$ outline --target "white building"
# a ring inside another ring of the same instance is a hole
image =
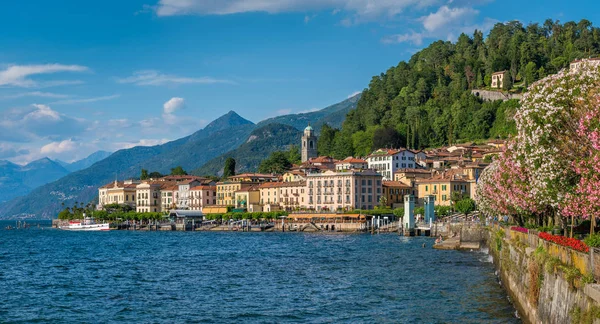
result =
[[[366,169],[368,168],[368,164],[366,160],[356,158],[352,157],[347,157],[346,159],[339,161],[338,160],[335,164],[336,170],[340,171],[345,170],[361,170]]]
[[[416,155],[413,151],[406,149],[379,149],[367,157],[367,160],[369,169],[374,169],[382,175],[384,181],[393,181],[395,172],[400,169],[404,169],[409,168],[409,169],[416,168],[415,159]]]
[[[186,180],[178,183],[178,190],[177,209],[188,210],[192,202],[191,199],[191,195],[190,191],[192,188],[200,185],[200,182],[197,180]]]

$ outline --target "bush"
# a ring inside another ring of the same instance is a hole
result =
[[[597,234],[593,234],[584,239],[584,242],[587,246],[592,247],[600,247],[600,233],[595,233]]]

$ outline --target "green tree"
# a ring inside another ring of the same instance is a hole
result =
[[[529,62],[525,67],[525,87],[527,87],[535,81],[537,72],[537,68],[535,63],[531,62]]]
[[[293,164],[300,164],[301,162],[301,156],[299,147],[296,145],[290,145],[290,147],[288,151],[288,160]]]
[[[466,198],[458,201],[455,206],[457,211],[465,215],[466,216],[472,212],[475,211],[476,206],[474,200],[470,198]]]
[[[149,177],[148,172],[149,171],[145,169],[141,169],[140,181],[141,180],[147,180]]]
[[[259,166],[258,170],[260,173],[281,174],[285,172],[291,168],[292,164],[288,159],[288,155],[284,152],[280,151],[272,152],[268,159],[263,160]]]
[[[331,127],[325,122],[321,128],[317,144],[318,154],[321,156],[332,156],[335,143],[335,136],[339,130]]]
[[[163,177],[164,176],[160,173],[155,171],[153,172],[152,172],[147,176],[150,178],[155,179]]]
[[[177,167],[171,169],[171,174],[169,175],[187,175],[187,173],[181,166],[177,166]]]
[[[228,178],[235,175],[236,161],[236,160],[231,157],[228,157],[225,161],[223,174],[223,178]]]

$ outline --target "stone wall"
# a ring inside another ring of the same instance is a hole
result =
[[[507,290],[525,323],[600,323],[600,286],[591,282],[596,277],[594,263],[597,253],[584,253],[539,239],[536,233],[522,233],[494,225],[487,233],[486,240],[503,285]]]
[[[502,100],[504,101],[512,99],[518,99],[518,100],[522,99],[522,95],[520,94],[515,94],[507,93],[500,91],[480,90],[474,89],[476,90],[471,90],[472,94],[485,100],[489,101]]]

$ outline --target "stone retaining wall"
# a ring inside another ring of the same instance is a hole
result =
[[[590,276],[600,274],[593,265],[600,262],[594,261],[599,254],[592,251],[588,254],[580,252],[540,239],[536,233],[523,233],[500,227],[496,225],[491,227],[486,236],[486,240],[503,285],[507,290],[525,323],[600,323],[595,317],[600,315],[600,285],[586,283]],[[539,263],[542,255],[548,258],[558,258],[561,263]],[[578,270],[582,275],[578,277],[573,275]],[[536,252],[537,247],[543,247],[543,251],[540,249]],[[504,235],[499,232],[500,228],[504,231]]]

